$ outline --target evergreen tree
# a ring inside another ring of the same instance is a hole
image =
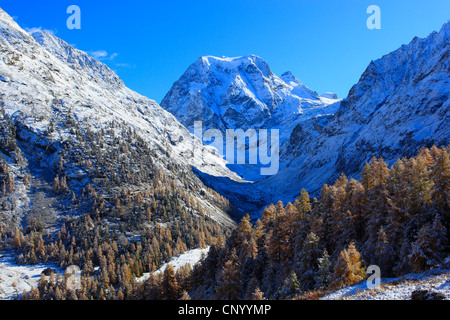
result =
[[[284,281],[283,286],[279,289],[278,294],[279,298],[285,300],[291,299],[301,294],[301,287],[296,274],[293,270],[289,275]]]
[[[411,266],[415,272],[421,272],[426,270],[429,268],[438,264],[442,261],[446,243],[447,243],[447,230],[443,225],[440,216],[436,215],[433,223],[424,225],[419,231],[417,239],[412,246],[412,252],[409,257]]]
[[[321,258],[319,258],[319,263],[317,276],[316,289],[326,289],[331,283],[332,278],[331,271],[331,265],[330,258],[326,249],[324,249],[323,253]]]
[[[308,234],[308,235],[303,244],[303,247],[299,254],[299,265],[297,271],[301,276],[300,280],[301,282],[302,289],[306,291],[312,289],[315,285],[316,278],[318,270],[318,266],[319,260],[322,254],[321,250],[319,248],[319,238],[312,232]]]
[[[383,228],[381,227],[378,233],[378,238],[375,256],[376,256],[375,264],[379,266],[381,270],[382,274],[387,275],[392,273],[393,266],[392,262],[394,258],[395,252],[388,240],[387,236]]]

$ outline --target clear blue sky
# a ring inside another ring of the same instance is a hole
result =
[[[172,85],[197,58],[204,55],[228,56],[233,57],[254,53],[266,60],[274,73],[279,75],[289,70],[306,85],[320,93],[328,91],[337,92],[340,97],[345,97],[352,85],[356,83],[370,61],[378,58],[411,41],[414,36],[424,37],[438,29],[450,19],[450,0],[308,0],[160,0],[156,1],[72,0],[31,1],[27,0],[0,0],[0,6],[13,17],[24,28],[39,28],[51,30],[59,37],[78,48],[96,55],[117,72],[129,87],[146,96],[160,102]],[[373,4],[381,8],[382,30],[370,30],[366,27],[367,7]],[[81,8],[81,30],[70,30],[66,28],[67,7],[74,4]]]

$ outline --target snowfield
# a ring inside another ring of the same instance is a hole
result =
[[[443,270],[439,269],[435,269],[419,274],[410,274],[396,278],[382,279],[381,285],[372,289],[368,289],[365,281],[353,286],[349,286],[330,293],[322,298],[322,300],[411,300],[411,294],[416,290],[427,290],[431,292],[441,293],[446,296],[446,300],[450,300],[450,269]]]

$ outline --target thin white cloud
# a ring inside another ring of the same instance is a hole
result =
[[[88,52],[91,56],[98,60],[100,60],[106,58],[108,55],[109,54],[105,51],[103,50],[100,50],[96,51]]]
[[[41,27],[25,28],[25,29],[28,33],[32,35],[33,33],[38,32],[47,32],[52,35],[54,35],[57,33],[54,30],[46,29],[40,26]]]
[[[116,63],[115,65],[116,67],[127,68],[133,68],[136,66],[126,63]]]
[[[88,52],[89,56],[90,55],[94,58],[100,61],[109,60],[107,61],[112,61],[119,55],[118,53],[114,53],[110,54],[106,51],[104,50],[99,50],[95,51]]]

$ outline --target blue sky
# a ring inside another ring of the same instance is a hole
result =
[[[168,0],[162,1],[66,0],[36,1],[0,0],[0,6],[13,17],[24,28],[40,28],[52,31],[59,37],[81,50],[90,52],[107,64],[123,79],[127,86],[148,97],[160,102],[172,85],[199,56],[210,55],[235,57],[253,53],[266,60],[274,73],[279,75],[289,70],[306,85],[320,93],[328,91],[337,92],[340,97],[345,97],[370,62],[411,41],[414,36],[424,37],[450,20],[450,0],[415,1],[411,0],[308,0]],[[78,5],[81,9],[81,30],[70,30],[65,26],[69,16],[66,12],[68,5]],[[381,10],[381,30],[369,30],[365,24],[370,15],[366,13],[368,5],[378,5]]]

